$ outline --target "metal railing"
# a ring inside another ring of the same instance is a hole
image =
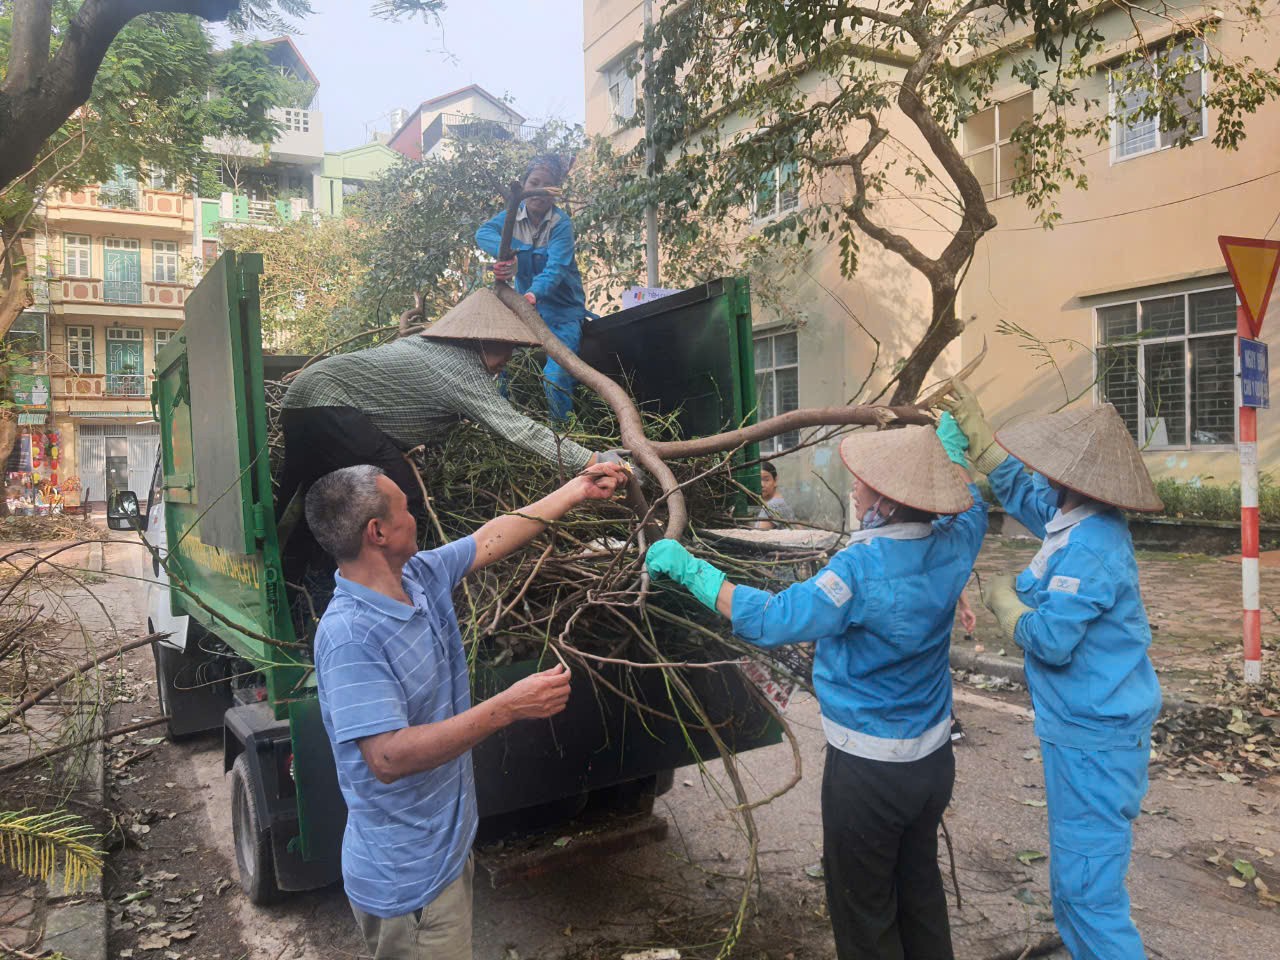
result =
[[[146,376],[141,374],[106,374],[105,396],[112,397],[141,397],[146,395]]]
[[[104,280],[103,285],[103,299],[104,303],[129,304],[139,304],[143,303],[142,294],[142,280]]]
[[[512,140],[520,142],[529,142],[535,139],[540,127],[482,118],[474,116],[453,114],[439,114],[424,131],[422,150],[424,154],[430,151],[440,140],[448,138],[459,140]]]
[[[98,205],[104,208],[124,210],[143,210],[141,193],[137,183],[125,183],[116,181],[102,184],[98,192]]]

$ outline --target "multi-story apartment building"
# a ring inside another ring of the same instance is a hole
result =
[[[1032,91],[1014,77],[1014,65],[1027,56],[1027,36],[1010,33],[995,106],[967,118],[958,142],[981,181],[999,225],[982,239],[957,301],[968,324],[958,350],[948,351],[933,373],[941,378],[988,344],[990,353],[974,379],[995,423],[1076,403],[1110,400],[1129,424],[1154,474],[1228,482],[1238,474],[1235,296],[1215,238],[1220,234],[1280,238],[1276,156],[1280,141],[1280,105],[1268,104],[1245,120],[1248,136],[1238,151],[1224,151],[1212,143],[1217,113],[1201,106],[1194,143],[1181,149],[1157,120],[1113,125],[1108,144],[1086,144],[1087,191],[1066,186],[1057,199],[1064,218],[1053,231],[1041,228],[1023,200],[1010,194],[1017,154],[1011,131],[1045,105],[1044,90]],[[918,338],[927,300],[915,273],[868,241],[856,277],[841,278],[831,249],[814,248],[793,286],[808,322],[789,329],[760,309],[756,313],[756,360],[761,416],[797,407],[844,403],[864,377],[874,347],[850,317],[876,336],[890,362]],[[642,6],[618,0],[584,4],[587,131],[611,136],[620,148],[632,146],[642,132],[623,123],[643,107],[633,64],[640,55]],[[1111,41],[1095,57],[1079,98],[1111,103],[1110,75],[1135,48],[1135,20],[1149,51],[1187,42],[1189,30],[1218,25],[1223,13],[1187,2],[1178,16],[1166,4],[1148,17],[1137,7],[1099,7],[1095,24]],[[829,521],[832,498],[821,491],[816,476],[843,493],[848,483],[832,449],[820,447],[779,460],[781,490],[805,517]],[[1266,65],[1272,37],[1224,22],[1208,41],[1232,58],[1247,55]],[[912,222],[910,204],[881,203],[886,219],[919,244],[945,233],[946,223]],[[758,222],[808,201],[805,195],[783,189],[788,172],[780,166]],[[1280,464],[1280,435],[1264,412],[1259,419],[1263,471]],[[1188,104],[1211,87],[1207,75],[1187,80]],[[890,130],[908,151],[916,147],[911,128]],[[1056,372],[1032,352],[1047,349],[1057,360]],[[1280,323],[1279,299],[1262,334]],[[806,78],[815,94],[826,90],[821,76]],[[887,60],[878,66],[889,75],[900,67]],[[1011,321],[1031,336],[1020,335],[1001,321]],[[747,127],[727,125],[727,136]]]
[[[120,169],[113,181],[55,195],[45,205],[43,223],[28,247],[35,267],[35,304],[16,321],[8,339],[30,356],[34,367],[19,382],[21,436],[9,463],[9,485],[30,490],[32,477],[56,483],[68,504],[104,502],[110,488],[147,488],[158,434],[149,400],[155,356],[182,324],[185,299],[190,290],[194,209],[192,196],[171,189],[161,174],[138,183]]]
[[[1280,105],[1268,104],[1246,120],[1248,137],[1238,151],[1220,150],[1211,142],[1218,116],[1214,110],[1189,106],[1210,88],[1209,76],[1195,73],[1186,80],[1193,143],[1179,149],[1157,120],[1114,125],[1108,145],[1090,145],[1084,168],[1090,189],[1062,194],[1062,222],[1050,233],[1038,227],[1019,199],[1007,197],[1011,156],[1001,143],[1021,118],[1043,104],[1006,70],[994,109],[968,119],[964,132],[966,150],[984,173],[999,226],[983,239],[960,298],[963,315],[972,319],[963,339],[965,355],[973,355],[986,337],[991,351],[976,382],[996,424],[1075,402],[1112,401],[1141,446],[1152,474],[1227,483],[1238,476],[1236,295],[1218,247],[1217,235],[1277,236],[1280,176],[1275,159],[1280,146]],[[1112,40],[1096,59],[1098,68],[1082,95],[1105,100],[1112,96],[1107,75],[1131,49],[1131,12],[1116,8],[1100,14],[1094,25]],[[1186,18],[1137,15],[1149,50],[1177,44],[1201,57],[1200,43],[1178,32],[1194,25],[1214,26],[1222,14],[1200,5],[1187,5]],[[1246,54],[1260,64],[1269,63],[1271,38],[1224,25],[1208,41],[1234,60]],[[1056,360],[1060,377],[1030,356],[1031,340],[996,332],[1001,320],[1013,321],[1045,344]],[[1264,472],[1280,463],[1280,438],[1268,413],[1259,415],[1260,458]],[[1280,323],[1274,304],[1262,338]],[[1141,63],[1125,69],[1154,69]]]
[[[21,433],[6,470],[12,491],[30,498],[37,481],[53,481],[71,507],[85,502],[100,509],[113,488],[148,489],[158,433],[149,402],[156,354],[182,325],[184,301],[198,278],[202,264],[217,257],[222,225],[341,213],[343,200],[401,156],[378,142],[336,153],[325,153],[322,117],[314,94],[305,106],[279,110],[282,131],[267,150],[246,144],[209,143],[211,155],[220,160],[224,190],[216,197],[174,190],[162,171],[137,182],[121,168],[111,182],[53,195],[44,206],[40,226],[27,245],[34,276],[35,303],[15,323],[6,340],[34,362],[14,383]],[[268,43],[270,61],[314,92],[319,83],[291,41],[285,38]]]

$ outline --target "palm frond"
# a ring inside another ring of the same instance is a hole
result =
[[[90,825],[77,816],[62,810],[48,813],[40,813],[28,809],[16,811],[0,811],[0,865],[6,865],[32,878],[48,882],[61,860],[65,892],[81,890],[100,875],[103,867],[103,853],[96,847],[101,838]]]

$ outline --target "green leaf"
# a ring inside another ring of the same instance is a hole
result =
[[[1257,875],[1257,871],[1250,861],[1242,859],[1235,859],[1232,864],[1233,869],[1246,881],[1252,881]]]
[[[1029,849],[1020,851],[1016,853],[1016,859],[1025,865],[1029,865],[1037,861],[1047,859],[1046,854],[1036,850]]]

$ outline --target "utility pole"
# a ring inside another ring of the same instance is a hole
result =
[[[648,42],[648,37],[652,24],[652,0],[644,0],[643,17],[645,32],[645,42],[643,56],[643,106],[645,113],[645,132],[646,142],[645,153],[646,175],[652,185],[656,155],[653,139],[654,121],[654,108],[651,90],[652,52]],[[659,282],[657,209],[651,198],[645,209],[645,227],[647,287],[658,288]]]

